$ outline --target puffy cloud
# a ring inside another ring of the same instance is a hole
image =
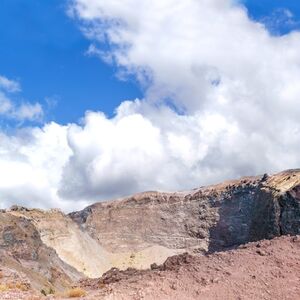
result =
[[[40,121],[43,116],[43,111],[42,107],[40,103],[36,103],[32,104],[33,103],[24,102],[19,105],[16,105],[10,96],[11,94],[22,91],[19,82],[12,80],[0,75],[0,116],[18,121],[23,121],[27,120],[32,121]]]
[[[110,54],[122,69],[136,76],[146,88],[146,97],[148,101],[160,102],[170,98],[179,109],[191,114],[196,110],[207,111],[218,111],[223,115],[236,119],[260,110],[261,121],[272,118],[278,111],[285,112],[291,117],[290,112],[295,110],[294,118],[298,115],[300,107],[298,104],[300,68],[299,70],[300,56],[297,51],[300,45],[300,34],[296,32],[283,36],[275,37],[270,34],[263,25],[250,20],[244,7],[227,0],[187,0],[178,2],[173,0],[160,1],[114,0],[110,1],[98,0],[76,0],[73,7],[80,19],[85,20],[85,34],[94,41],[103,41],[103,35],[111,45]],[[239,120],[242,126],[243,120]]]
[[[245,8],[236,1],[224,0],[144,0],[73,0],[70,9],[80,22],[84,33],[92,42],[87,54],[101,56],[106,62],[118,65],[122,76],[135,75],[146,93],[143,100],[125,101],[117,108],[114,118],[107,118],[102,112],[87,112],[81,123],[64,126],[54,123],[46,125],[41,129],[28,129],[15,136],[2,135],[0,142],[0,178],[10,174],[4,181],[0,180],[0,195],[5,204],[17,202],[21,195],[25,203],[41,206],[58,206],[67,209],[73,209],[90,202],[151,189],[175,190],[191,188],[238,176],[277,171],[299,166],[300,130],[299,115],[300,81],[300,33],[292,32],[283,36],[274,36],[261,24],[250,19]],[[101,48],[102,42],[111,44],[110,51]],[[13,174],[18,174],[15,184],[13,180]]]
[[[60,187],[59,194],[63,199],[93,201],[116,197],[144,190],[170,190],[187,189],[239,176],[275,171],[295,166],[300,163],[297,151],[300,144],[297,138],[299,131],[287,124],[275,141],[258,132],[249,133],[242,130],[237,122],[230,122],[224,116],[217,113],[196,113],[192,115],[179,115],[167,107],[155,107],[144,102],[137,100],[133,102],[128,101],[121,104],[114,118],[108,119],[102,113],[88,112],[82,125],[70,125],[68,132],[68,141],[73,154],[64,168],[63,177]]]
[[[74,208],[74,200],[77,208],[98,200],[126,195],[134,192],[152,189],[174,189],[197,186],[203,177],[207,180],[217,178],[217,173],[206,167],[200,168],[198,164],[207,154],[209,149],[206,141],[218,139],[219,136],[235,130],[233,126],[224,123],[220,116],[207,116],[215,126],[210,128],[205,142],[199,134],[207,135],[201,128],[208,120],[202,122],[197,118],[192,119],[184,116],[179,116],[169,109],[165,108],[159,110],[149,107],[149,117],[144,116],[147,106],[140,101],[124,102],[118,109],[116,116],[110,120],[101,113],[88,112],[81,125],[71,124],[64,126],[53,123],[46,125],[41,129],[36,128],[19,130],[15,136],[0,135],[0,191],[1,205],[5,207],[14,203],[31,206],[48,207],[61,207],[67,210]],[[214,120],[220,118],[220,126],[215,125]],[[190,130],[191,125],[195,128],[187,134],[186,129]]]
[[[172,190],[195,187],[202,183],[207,183],[218,179],[222,176],[231,175],[232,169],[220,170],[217,166],[208,165],[205,159],[208,155],[213,155],[211,147],[215,146],[219,141],[225,145],[236,132],[235,126],[227,123],[223,117],[218,115],[207,115],[202,119],[197,116],[180,116],[167,108],[157,109],[149,106],[149,111],[145,113],[145,104],[138,100],[134,102],[125,102],[118,108],[116,116],[111,119],[106,118],[102,113],[88,112],[82,125],[70,125],[68,133],[68,141],[73,153],[68,163],[65,167],[59,193],[61,197],[72,200],[81,199],[92,201],[121,196],[140,191],[162,189]],[[218,155],[217,151],[214,155]]]
[[[4,134],[0,134],[0,201],[2,207],[6,207],[13,204],[18,204],[41,207],[53,207],[63,205],[57,195],[57,188],[61,178],[62,168],[67,161],[71,153],[67,143],[66,134],[67,128],[54,123],[50,123],[41,128],[19,129],[14,136],[8,136]]]
[[[177,123],[181,120],[188,120],[186,125],[174,126],[174,132],[183,126],[186,135],[190,140],[201,140],[201,144],[206,145],[208,153],[200,159],[193,160],[193,156],[190,152],[192,164],[203,176],[194,173],[195,178],[201,178],[200,182],[211,181],[212,177],[203,174],[203,170],[207,170],[218,178],[216,169],[222,169],[222,179],[226,176],[277,170],[281,168],[295,167],[299,165],[297,154],[300,143],[299,101],[300,93],[300,55],[298,50],[300,46],[300,33],[295,31],[282,36],[275,36],[267,30],[264,24],[250,20],[245,7],[237,1],[229,0],[189,0],[181,1],[167,0],[163,1],[153,0],[140,1],[136,0],[74,0],[71,8],[74,16],[81,20],[84,34],[92,41],[91,51],[107,60],[107,56],[119,67],[122,73],[135,75],[145,89],[145,100],[141,106],[163,106],[169,103],[175,106],[175,110],[184,113],[184,117],[173,112],[166,121],[156,116],[151,116],[153,125],[165,133],[165,122]],[[221,134],[215,139],[209,137],[216,128],[224,128],[226,134]],[[102,42],[108,43],[112,46],[106,54],[101,47]],[[141,115],[149,119],[149,111],[142,110]],[[284,9],[286,18],[291,19],[292,15]],[[236,128],[227,133],[227,128]],[[179,139],[173,145],[180,144]],[[190,132],[195,133],[192,138]]]
[[[224,116],[213,113],[207,114],[179,115],[167,107],[155,107],[140,100],[123,102],[117,110],[115,117],[107,118],[102,112],[87,112],[81,123],[64,126],[53,123],[45,125],[42,129],[21,129],[16,136],[0,135],[0,190],[1,206],[5,207],[15,203],[37,207],[59,207],[68,211],[81,208],[92,202],[118,197],[145,190],[172,190],[187,189],[239,176],[278,170],[295,165],[300,162],[297,152],[300,143],[295,137],[300,133],[288,127],[286,135],[278,137],[282,142],[274,145],[273,141],[255,133],[249,135],[241,130],[236,123],[228,122]]]

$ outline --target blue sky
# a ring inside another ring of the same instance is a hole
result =
[[[280,21],[284,21],[282,14],[283,10],[288,10],[294,15],[294,19],[292,23],[282,22],[278,22],[277,26],[275,23],[275,28],[269,28],[271,32],[275,29],[277,34],[286,34],[292,30],[299,29],[300,11],[300,6],[298,1],[292,0],[262,0],[264,1],[256,0],[244,0],[243,2],[246,6],[249,12],[249,15],[254,19],[261,21],[266,21],[266,18],[269,18],[269,21],[277,22],[275,18]],[[269,25],[268,23],[265,25]]]
[[[76,23],[66,15],[66,7],[61,0],[1,0],[0,5],[0,61],[0,72],[10,79],[16,79],[20,81],[22,88],[22,97],[30,101],[38,101],[46,105],[45,99],[54,99],[58,104],[47,114],[46,119],[53,119],[58,122],[63,123],[74,121],[83,116],[85,110],[104,110],[108,115],[112,113],[117,104],[126,99],[130,99],[140,96],[140,90],[134,82],[121,82],[115,78],[115,71],[113,67],[101,62],[98,58],[85,55],[90,42],[85,39]]]
[[[16,101],[24,100],[41,102],[46,110],[45,121],[55,120],[60,123],[75,122],[83,115],[86,110],[103,110],[107,115],[111,115],[118,104],[124,100],[142,97],[142,91],[134,80],[121,81],[115,76],[116,72],[115,67],[102,62],[99,58],[85,55],[90,43],[82,34],[77,23],[66,15],[66,2],[59,0],[1,0],[0,5],[0,69],[2,74],[11,79],[17,80],[21,83],[22,91],[18,96]],[[276,11],[284,8],[289,10],[295,15],[295,21],[300,20],[300,6],[297,0],[249,0],[244,2],[248,9],[250,16],[254,19],[269,22]],[[293,24],[281,23],[270,29],[276,33],[283,34],[298,27],[297,21]],[[49,99],[57,104],[53,107],[46,104]]]

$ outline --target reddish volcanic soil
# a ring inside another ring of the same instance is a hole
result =
[[[237,249],[205,256],[191,256],[187,254],[171,257],[157,270],[140,271],[130,270],[122,272],[110,271],[99,280],[88,280],[81,283],[82,287],[89,291],[87,299],[215,299],[225,300],[230,299],[300,299],[300,237],[287,237],[274,238],[271,242],[267,240],[248,244]],[[89,289],[98,289],[93,291]]]
[[[126,299],[174,299],[183,300],[188,299],[215,300],[250,299],[255,300],[264,299],[277,300],[291,299],[296,300],[300,299],[300,236],[287,236],[248,244],[235,249],[203,256],[193,256],[185,254],[168,258],[162,266],[152,266],[152,270],[139,271],[134,269],[123,271],[113,269],[104,274],[100,279],[90,279],[82,280],[76,285],[86,292],[86,296],[79,298],[88,300],[113,299],[119,300]],[[45,297],[39,295],[35,292],[17,290],[19,291],[9,291],[0,293],[1,299],[19,299],[29,300],[52,299],[67,299],[58,295]]]

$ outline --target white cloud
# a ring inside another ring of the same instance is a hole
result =
[[[0,197],[6,200],[5,205],[21,200],[20,190],[25,203],[41,206],[58,206],[68,209],[76,209],[89,202],[150,189],[176,190],[190,188],[238,176],[277,171],[288,168],[299,167],[300,131],[300,85],[300,34],[295,32],[282,36],[272,36],[262,24],[250,20],[244,7],[228,0],[144,0],[73,0],[72,12],[82,23],[83,32],[91,41],[92,45],[88,52],[117,65],[122,73],[135,75],[145,90],[144,100],[126,101],[117,108],[115,117],[109,119],[100,112],[87,112],[81,123],[64,126],[52,123],[41,129],[28,130],[12,137],[2,135],[0,144]],[[102,51],[100,43],[106,40],[113,47],[107,52]],[[18,180],[14,183],[13,174],[18,174]],[[168,106],[171,101],[175,109]],[[2,180],[9,173],[6,180]]]
[[[17,92],[21,91],[21,89],[20,85],[17,81],[11,80],[5,77],[0,75],[0,89],[7,90],[5,91],[12,92]]]
[[[69,210],[74,208],[74,200],[77,208],[93,201],[126,195],[130,193],[152,189],[167,189],[190,188],[203,183],[216,180],[225,175],[232,175],[232,169],[222,170],[206,164],[205,159],[208,155],[218,155],[218,153],[212,153],[210,147],[215,146],[216,142],[222,138],[224,145],[236,130],[235,126],[226,123],[222,116],[214,115],[207,115],[202,121],[197,117],[179,116],[167,108],[155,109],[149,106],[148,117],[144,117],[146,106],[141,101],[125,102],[119,107],[116,116],[110,120],[101,113],[88,112],[83,121],[82,125],[72,124],[64,127],[54,123],[47,125],[41,129],[20,130],[16,136],[10,137],[3,134],[0,138],[0,195],[2,206],[14,203],[44,207],[53,207],[58,206]],[[206,124],[214,125],[207,128]]]
[[[262,24],[256,23],[250,20],[245,9],[241,6],[235,6],[228,0],[200,0],[187,0],[178,2],[173,0],[160,1],[116,0],[109,1],[99,0],[78,0],[74,1],[77,13],[80,18],[88,22],[88,38],[98,39],[99,28],[105,29],[107,39],[114,46],[111,51],[118,65],[125,68],[129,72],[135,74],[139,79],[148,83],[147,98],[152,100],[159,101],[164,98],[172,98],[179,107],[183,107],[190,113],[196,110],[213,109],[224,109],[217,101],[223,97],[227,107],[240,105],[243,100],[261,107],[268,104],[286,105],[286,95],[299,79],[299,65],[300,57],[298,51],[300,44],[300,33],[295,33],[282,37],[274,37],[269,34]],[[292,105],[296,104],[297,98],[291,98]],[[99,39],[103,40],[103,33]]]
[[[0,134],[0,202],[2,207],[7,207],[13,204],[20,204],[35,207],[61,207],[63,204],[57,196],[57,187],[61,179],[62,168],[67,161],[71,153],[67,144],[66,135],[67,127],[62,126],[54,123],[50,123],[41,128],[21,129],[13,136],[8,136],[4,134]]]
[[[217,180],[219,170],[214,170],[210,167],[205,165],[205,157],[210,156],[211,145],[215,145],[216,141],[222,138],[225,144],[230,135],[236,131],[235,125],[227,124],[222,116],[214,115],[208,115],[202,120],[196,116],[192,117],[180,116],[166,108],[152,110],[147,117],[139,108],[144,105],[139,101],[123,103],[118,109],[117,115],[112,119],[107,119],[103,114],[91,112],[86,114],[83,126],[73,125],[69,126],[68,137],[69,144],[74,154],[64,169],[64,174],[60,189],[61,198],[78,199],[84,199],[92,201],[124,195],[140,191],[157,189],[172,190],[195,187],[202,183]],[[211,127],[207,127],[207,123],[213,123]],[[230,176],[231,169],[222,172],[227,172]]]
[[[0,91],[0,115],[8,113],[10,110],[11,112],[11,110],[13,106],[9,98],[7,98],[5,94],[1,92],[1,89]]]
[[[10,94],[22,91],[19,82],[9,79],[3,76],[0,76],[0,116],[4,117],[8,119],[13,119],[19,121],[23,121],[27,120],[32,121],[40,121],[43,116],[43,111],[42,106],[38,103],[33,104],[26,102],[21,103],[20,105],[16,105],[12,99],[11,100]]]
[[[5,207],[15,203],[32,206],[45,207],[59,207],[69,211],[83,207],[89,203],[105,199],[118,197],[145,190],[172,190],[187,189],[233,177],[279,170],[296,165],[299,161],[297,149],[299,149],[298,131],[286,124],[286,134],[278,137],[283,143],[276,143],[255,132],[249,135],[238,128],[238,124],[228,122],[224,116],[213,113],[209,114],[179,115],[166,107],[156,108],[142,101],[122,102],[114,118],[109,119],[99,112],[88,112],[80,124],[71,124],[64,126],[53,123],[46,125],[41,129],[37,128],[22,130],[15,136],[0,135],[0,193],[1,205]]]
[[[42,107],[40,103],[30,104],[32,103],[22,103],[22,104],[12,111],[11,114],[12,117],[17,120],[41,120],[41,119],[43,116],[43,111]]]

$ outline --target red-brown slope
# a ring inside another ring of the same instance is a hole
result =
[[[287,236],[274,239],[270,241],[266,240],[242,246],[235,250],[216,253],[205,256],[191,256],[187,254],[171,257],[157,270],[139,271],[129,270],[124,272],[110,271],[99,280],[82,281],[81,286],[87,289],[97,288],[97,290],[91,290],[86,299],[181,299],[223,300],[240,299],[246,300],[271,299],[291,299],[295,300],[300,299],[300,237],[291,237]]]

